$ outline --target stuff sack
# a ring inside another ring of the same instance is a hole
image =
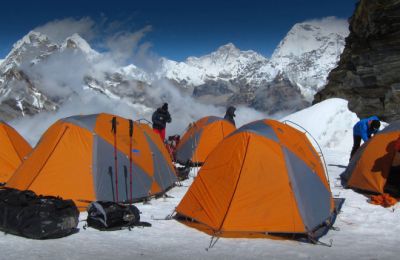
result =
[[[179,166],[175,166],[175,171],[177,175],[179,181],[183,181],[187,179],[188,179],[191,168],[188,166],[182,166],[184,167]]]
[[[8,189],[0,189],[0,229],[5,232],[33,239],[45,239],[58,238],[66,236],[77,231],[77,227],[79,220],[79,212],[75,204],[72,200],[64,200],[58,197],[46,196],[38,196],[32,191],[22,191],[6,188]]]
[[[136,206],[132,205],[124,205],[119,203],[107,201],[97,201],[89,204],[88,209],[87,226],[95,228],[99,230],[117,230],[121,229],[125,227],[130,228],[141,223],[140,220],[140,211]]]

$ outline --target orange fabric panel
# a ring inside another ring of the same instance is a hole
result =
[[[78,206],[84,204],[78,200],[95,200],[95,194],[93,185],[92,166],[92,148],[93,140],[92,133],[85,129],[72,124],[59,121],[47,131],[40,143],[31,155],[29,159],[21,166],[13,177],[7,184],[7,186],[19,189],[28,189],[32,190],[38,194],[47,195],[59,196],[65,199],[73,199]]]
[[[76,203],[80,200],[96,200],[93,182],[92,167],[92,152],[93,140],[92,133],[82,128],[69,124],[68,128],[56,147],[53,151],[40,173],[29,188],[39,194],[52,195],[58,195],[65,199],[73,199]]]
[[[62,137],[68,127],[67,125],[59,121],[47,130],[40,140],[36,147],[29,155],[29,156],[13,175],[7,183],[6,187],[10,187],[23,190],[29,189],[30,186],[45,164],[58,142]]]
[[[253,134],[250,138],[245,161],[241,173],[238,185],[224,224],[222,230],[233,231],[248,231],[261,232],[265,231],[274,232],[292,232],[294,233],[306,231],[299,212],[294,195],[289,184],[290,180],[287,174],[283,152],[279,144],[269,139]]]
[[[282,151],[279,145],[269,139],[249,133],[244,132],[225,139],[210,155],[190,188],[177,208],[177,212],[202,223],[215,230],[246,232],[304,232],[305,228],[300,216],[293,193],[290,187]]]
[[[12,140],[13,145],[15,150],[19,157],[21,161],[25,158],[24,157],[28,155],[28,153],[32,151],[32,148],[30,144],[16,131],[11,127],[7,125],[4,125],[4,127],[8,135],[10,140]]]
[[[389,133],[379,134],[375,136],[367,143],[362,155],[352,173],[350,179],[349,177],[348,186],[356,188],[376,192],[383,194],[383,189],[386,183],[386,179],[389,173],[390,167],[392,163],[395,151],[394,146],[395,146],[395,142],[399,134],[398,132],[387,132]]]
[[[247,133],[243,133],[232,138],[225,139],[225,141],[215,149],[204,164],[195,180],[176,209],[177,212],[203,223],[215,230],[219,229],[221,225],[227,209],[232,197],[237,180],[239,177],[242,164],[246,149],[248,137]]]
[[[192,161],[203,162],[205,161],[207,157],[222,140],[228,135],[235,130],[234,126],[228,122],[225,122],[225,120],[220,120],[208,125],[204,127],[197,146],[193,154]]]
[[[21,160],[16,151],[15,146],[10,139],[10,138],[4,125],[0,125],[0,182],[7,182],[21,162]]]

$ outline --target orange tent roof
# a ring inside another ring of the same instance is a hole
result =
[[[353,157],[346,170],[341,176],[343,181],[344,186],[382,194],[384,193],[384,187],[386,183],[395,153],[395,144],[400,135],[400,120],[392,123],[362,145],[357,151]]]
[[[187,130],[184,134],[176,150],[176,158],[178,162],[185,163],[189,161],[193,162],[198,163],[204,162],[206,158],[210,153],[222,140],[236,129],[234,125],[225,119],[213,116],[207,116],[193,123],[189,126]]]
[[[1,145],[0,154],[0,182],[3,183],[7,182],[8,180],[21,163],[24,158],[32,149],[28,142],[16,131],[10,126],[7,123],[0,121],[0,147]]]
[[[163,192],[174,184],[176,177],[169,155],[161,141],[147,125],[134,122],[133,126],[132,139],[130,135],[130,127],[128,119],[107,114],[98,114],[94,115],[69,117],[58,121],[47,130],[34,150],[8,182],[6,186],[23,190],[28,189],[32,190],[39,194],[60,196],[66,199],[73,199],[78,205],[82,205],[86,201],[100,200],[117,201],[127,201],[140,199]],[[117,124],[117,131],[115,137],[112,131],[112,121],[115,117]]]
[[[317,153],[304,134],[288,125],[272,120],[264,120],[251,123],[240,128],[221,142],[209,156],[200,171],[190,188],[176,209],[179,215],[193,219],[213,230],[217,234],[221,233],[238,232],[243,234],[258,233],[302,233],[309,234],[332,217],[334,210],[334,204],[323,166]]]

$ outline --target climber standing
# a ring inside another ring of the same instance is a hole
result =
[[[152,116],[153,130],[155,132],[159,135],[162,141],[164,142],[165,138],[166,127],[166,123],[170,123],[171,121],[171,116],[168,110],[168,103],[165,103],[155,111]]]
[[[234,120],[236,108],[232,106],[229,106],[226,111],[226,113],[224,117],[224,119],[228,120],[230,122],[234,125],[235,125],[235,120]]]

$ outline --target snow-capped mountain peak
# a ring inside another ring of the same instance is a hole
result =
[[[312,51],[327,47],[326,44],[330,44],[331,46],[336,45],[335,42],[343,40],[348,34],[347,24],[343,24],[343,20],[338,20],[335,24],[335,19],[330,17],[323,20],[316,20],[295,24],[278,46],[272,55],[272,59],[276,59],[280,57],[291,56],[289,55],[299,56]]]
[[[307,100],[312,101],[314,95],[326,82],[326,78],[330,70],[335,67],[344,48],[345,40],[349,32],[347,22],[333,17],[329,17],[321,20],[316,20],[295,24],[285,37],[279,44],[272,56],[271,61],[274,67],[286,73],[292,82],[295,82],[299,87],[303,95]]]
[[[59,48],[57,44],[52,43],[47,36],[39,32],[31,31],[17,42],[13,46],[13,48],[6,57],[4,61],[0,65],[0,73],[4,73],[15,67],[19,66],[24,63],[33,63],[37,60],[47,56],[52,53]]]
[[[229,43],[220,47],[215,51],[207,55],[199,57],[189,57],[183,62],[178,62],[162,59],[162,68],[160,73],[160,76],[174,80],[174,81],[187,86],[194,86],[203,84],[208,81],[217,79],[228,80],[236,78],[251,64],[256,62],[261,63],[267,63],[268,59],[253,51],[242,51],[233,44]]]
[[[82,51],[84,53],[90,56],[95,56],[99,55],[99,53],[91,48],[91,47],[86,40],[82,38],[79,34],[76,33],[71,36],[65,39],[65,40],[61,45],[61,50],[72,49],[78,49]]]

